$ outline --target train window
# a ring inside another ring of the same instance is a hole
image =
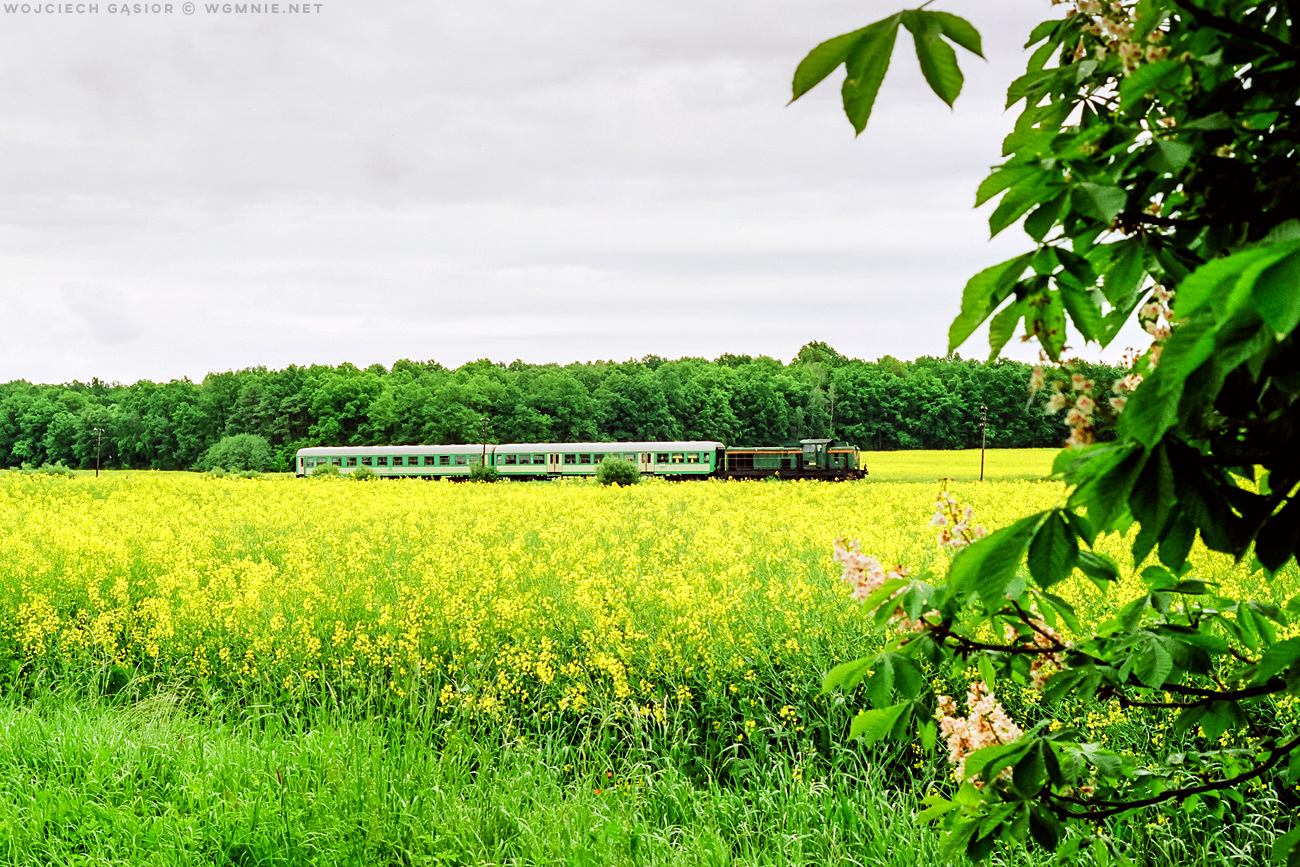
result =
[[[316,463],[316,459],[312,457],[308,457],[303,459],[304,467],[310,468],[311,467],[315,467]]]
[[[517,456],[512,454],[508,455],[504,455],[504,465],[515,465],[517,462]]]
[[[593,457],[593,463],[597,464],[601,463],[604,459],[606,455],[600,454],[594,454]]]
[[[347,466],[352,467],[357,466],[357,457],[347,457]]]
[[[341,466],[341,458],[337,457],[331,458],[332,464],[336,466]]]
[[[481,455],[470,455],[468,460],[469,465],[478,465],[481,459]]]
[[[669,463],[669,453],[656,453],[656,463]]]
[[[532,456],[528,454],[517,455],[518,464],[524,465],[528,465],[532,463]],[[510,456],[513,458],[516,456]]]
[[[438,455],[439,461],[439,466],[450,466],[451,461],[449,455]]]
[[[572,465],[577,463],[577,454],[565,454],[563,458],[564,464],[568,465]]]
[[[686,463],[697,464],[700,462],[700,457],[699,453],[686,453]]]
[[[454,464],[457,466],[466,466],[468,457],[467,455],[454,455]]]
[[[373,456],[362,456],[360,460],[362,466],[369,467],[373,465]]]
[[[672,453],[670,458],[670,462],[675,464],[684,463],[684,453]]]
[[[578,464],[585,464],[589,465],[592,461],[592,456],[589,454],[582,454],[578,456]]]
[[[533,465],[542,465],[546,463],[546,455],[535,454],[533,457]]]
[[[388,466],[388,460],[387,456],[381,456],[376,456],[374,460],[376,466]]]

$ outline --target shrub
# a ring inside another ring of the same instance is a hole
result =
[[[380,477],[371,467],[361,466],[350,472],[350,478],[355,481],[369,481]]]
[[[489,482],[496,482],[500,477],[498,470],[494,467],[487,464],[480,463],[472,465],[469,475],[470,481]]]
[[[262,472],[272,470],[274,461],[269,443],[265,438],[254,434],[245,433],[225,437],[209,448],[199,460],[195,468],[201,470],[208,470],[219,466],[233,472],[253,471]]]
[[[629,485],[638,484],[641,480],[640,472],[636,465],[626,459],[610,456],[603,459],[596,469],[596,478],[602,485]]]
[[[207,471],[207,475],[219,478],[223,478],[227,476],[227,472],[224,467],[218,466],[214,466]]]
[[[52,464],[47,462],[42,464],[38,467],[34,467],[29,463],[24,463],[21,470],[23,473],[32,474],[57,475],[71,477],[76,474],[60,460]]]
[[[337,477],[341,475],[341,470],[337,465],[330,463],[317,465],[312,471],[310,476],[322,478],[327,477]]]

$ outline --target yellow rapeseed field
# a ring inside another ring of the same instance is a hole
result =
[[[293,694],[312,688],[379,690],[398,697],[421,689],[444,710],[495,718],[623,712],[658,717],[685,703],[811,694],[827,667],[875,643],[829,556],[834,538],[860,537],[863,551],[918,569],[944,565],[929,523],[936,483],[652,482],[629,488],[603,488],[589,482],[473,484],[416,481],[244,480],[145,472],[66,478],[0,473],[0,648],[32,670],[117,665],[229,687],[260,686]],[[1060,502],[1064,489],[1058,481],[955,483],[952,490],[990,527]],[[1218,580],[1251,583],[1246,570],[1200,551],[1196,558]],[[1107,604],[1079,596],[1077,603],[1095,608]],[[782,698],[780,717],[794,721]]]

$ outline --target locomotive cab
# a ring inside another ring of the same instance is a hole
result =
[[[802,468],[812,470],[829,470],[829,447],[834,440],[823,438],[800,439],[802,450]]]

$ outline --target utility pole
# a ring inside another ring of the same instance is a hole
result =
[[[96,427],[91,430],[97,434],[96,459],[96,468],[95,477],[98,478],[100,467],[100,459],[103,429]]]
[[[486,444],[490,419],[486,415],[481,418],[480,423],[482,444],[482,449],[481,466],[486,467]]]
[[[982,430],[981,447],[981,462],[980,481],[983,482],[985,473],[985,453],[987,434],[988,409],[986,405],[981,405],[980,409],[981,413]]]

